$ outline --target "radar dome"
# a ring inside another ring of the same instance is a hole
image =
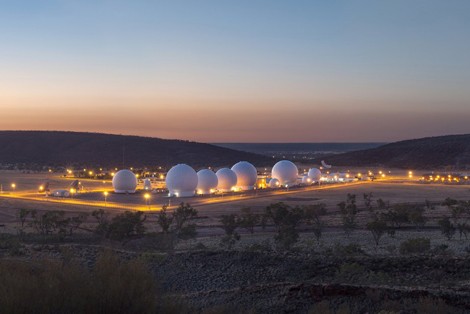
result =
[[[319,169],[315,168],[310,168],[308,172],[308,176],[311,180],[316,182],[320,181],[321,177],[321,171]]]
[[[148,178],[144,180],[144,190],[148,191],[152,190],[152,184],[150,180],[150,178],[149,180]]]
[[[166,185],[169,192],[169,196],[184,197],[189,197],[194,196],[195,192],[198,182],[198,177],[196,171],[191,167],[185,164],[178,164],[169,170],[166,176]]]
[[[272,188],[276,188],[280,187],[280,183],[278,179],[273,178],[273,180],[272,178],[269,182],[269,187]]]
[[[200,194],[210,194],[212,189],[216,189],[218,184],[218,180],[217,176],[212,170],[208,169],[203,169],[197,172],[198,182],[196,190],[197,188],[197,193]]]
[[[283,160],[278,162],[273,166],[272,170],[272,174],[271,176],[279,181],[281,185],[286,185],[295,184],[297,180],[298,176],[298,169],[296,165],[290,161],[286,160]]]
[[[256,184],[257,178],[257,171],[255,167],[250,163],[245,161],[242,161],[235,164],[231,169],[236,174],[237,178],[237,187],[243,190],[252,190]]]
[[[135,193],[137,185],[137,179],[135,174],[129,170],[125,169],[119,171],[113,176],[112,183],[115,193]]]
[[[237,177],[236,173],[232,170],[228,168],[220,168],[216,173],[216,175],[218,179],[218,185],[217,187],[219,191],[224,192],[228,192],[232,190],[237,184]]]
[[[301,183],[305,185],[311,184],[312,183],[312,179],[307,175],[303,175],[302,178]]]

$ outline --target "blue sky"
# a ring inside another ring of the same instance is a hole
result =
[[[470,1],[222,1],[0,1],[0,111],[0,129],[51,129],[110,132],[207,141],[299,142],[312,141],[386,141],[425,136],[469,132],[470,104]]]

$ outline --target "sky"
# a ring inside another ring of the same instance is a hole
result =
[[[0,130],[65,130],[137,135],[209,142],[387,142],[405,139],[448,134],[470,133],[470,0],[393,0],[376,1],[228,0],[149,1],[51,0],[0,0]]]

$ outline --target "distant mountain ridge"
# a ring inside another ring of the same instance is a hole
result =
[[[450,135],[400,141],[384,145],[376,148],[345,153],[331,156],[327,158],[328,163],[340,166],[383,166],[397,168],[422,169],[439,169],[443,168],[458,169],[470,169],[470,134],[462,135]]]
[[[126,167],[161,166],[168,167],[180,163],[186,163],[194,167],[221,166],[230,166],[239,161],[246,160],[257,166],[268,166],[273,164],[273,159],[263,156],[202,143],[179,140],[171,140],[147,137],[117,135],[98,133],[55,131],[0,131],[0,164],[27,164],[63,166],[82,165],[110,167]]]

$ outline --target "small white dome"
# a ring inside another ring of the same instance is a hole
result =
[[[252,190],[256,184],[257,178],[257,171],[255,167],[250,163],[245,161],[242,161],[235,164],[231,169],[231,170],[235,172],[237,177],[237,186],[243,190]]]
[[[191,167],[185,164],[178,164],[169,170],[166,176],[166,185],[169,192],[169,196],[184,197],[189,197],[194,196],[195,192],[198,182],[198,177],[196,171]]]
[[[280,187],[280,183],[278,179],[273,178],[273,180],[272,178],[269,182],[269,187],[272,188],[276,188]]]
[[[197,193],[200,194],[210,194],[212,189],[216,189],[218,184],[218,180],[217,176],[212,170],[208,169],[203,169],[197,172],[198,181],[197,188]]]
[[[315,168],[310,168],[308,172],[308,176],[311,180],[315,182],[319,182],[321,178],[321,171],[319,169]]]
[[[148,178],[144,180],[144,190],[150,191],[151,189],[152,191],[152,184],[150,180],[150,178],[149,180]]]
[[[218,185],[217,187],[219,191],[224,192],[228,192],[232,190],[237,184],[237,176],[235,172],[228,168],[220,168],[216,173],[216,175],[218,179]]]
[[[312,179],[307,175],[303,175],[305,176],[302,176],[302,181],[301,179],[302,184],[307,185],[311,184],[312,183]]]
[[[298,176],[298,169],[296,165],[290,161],[286,160],[283,160],[278,162],[273,166],[272,171],[272,178],[279,180],[280,184],[283,185],[295,184],[297,180]]]
[[[137,179],[135,174],[129,170],[125,169],[119,171],[113,176],[112,183],[115,193],[135,193],[135,192],[137,185]]]

